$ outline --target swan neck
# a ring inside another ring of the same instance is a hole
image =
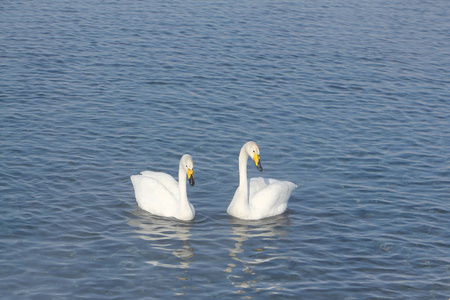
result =
[[[247,169],[247,164],[248,156],[246,152],[245,147],[243,147],[240,152],[239,159],[239,178],[240,184],[239,182],[239,187],[245,198],[248,202],[248,190]]]
[[[183,204],[188,202],[187,198],[186,179],[187,176],[185,171],[183,167],[182,166],[181,162],[180,162],[178,178],[179,188],[179,196],[180,204]]]

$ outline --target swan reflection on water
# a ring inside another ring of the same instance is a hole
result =
[[[129,220],[128,224],[137,229],[133,231],[138,235],[135,236],[144,240],[149,241],[152,248],[164,254],[169,253],[176,257],[179,262],[174,264],[164,263],[158,260],[152,260],[146,261],[146,263],[161,267],[185,269],[189,267],[190,260],[194,255],[193,250],[189,244],[190,233],[191,225],[187,222],[182,222],[178,220],[165,218],[152,215],[140,209],[138,209],[132,213],[135,218]]]
[[[229,219],[232,226],[232,240],[235,240],[234,248],[230,249],[229,256],[233,261],[228,264],[224,272],[231,274],[228,277],[234,287],[240,289],[236,293],[243,293],[243,289],[254,288],[258,283],[259,289],[277,289],[276,283],[261,283],[257,269],[255,272],[256,266],[260,270],[265,265],[269,265],[273,267],[271,261],[281,259],[289,259],[289,256],[282,253],[276,245],[276,240],[289,234],[283,228],[289,226],[289,219],[286,213],[274,217],[258,220],[248,221],[235,218]]]

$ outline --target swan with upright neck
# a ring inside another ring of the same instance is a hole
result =
[[[178,177],[178,182],[170,175],[162,172],[144,171],[139,175],[132,175],[131,180],[134,188],[136,200],[140,208],[153,214],[165,217],[171,217],[183,220],[192,220],[195,215],[195,210],[193,206],[188,200],[186,188],[186,176],[191,186],[195,184],[193,173],[193,160],[190,155],[186,154],[180,158]]]
[[[262,171],[260,156],[260,151],[258,145],[253,141],[249,141],[242,146],[239,156],[239,185],[227,210],[229,215],[242,219],[253,220],[265,218],[281,214],[285,212],[291,193],[298,185],[288,181],[281,181],[269,178],[255,178],[247,179],[247,165],[248,157],[252,158],[258,170]]]

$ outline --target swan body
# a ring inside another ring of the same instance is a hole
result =
[[[190,155],[186,154],[181,157],[179,165],[178,182],[170,175],[162,172],[144,171],[137,175],[132,175],[131,180],[134,188],[136,200],[140,208],[153,214],[165,217],[173,217],[182,220],[192,220],[195,215],[195,209],[189,201],[187,197],[186,184],[186,178],[187,176],[192,187],[195,183],[193,175],[193,161]]]
[[[255,142],[249,140],[241,149],[239,157],[239,173],[240,183],[227,210],[228,214],[241,219],[253,220],[265,218],[281,214],[286,210],[288,201],[292,192],[298,185],[288,181],[281,181],[274,179],[260,178],[252,178],[247,181],[247,163],[249,155],[253,159],[259,171],[262,171],[259,148]]]

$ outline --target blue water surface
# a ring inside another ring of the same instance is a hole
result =
[[[324,1],[191,1],[4,0],[0,4],[0,291],[1,299],[170,299],[176,296],[188,299],[450,299],[450,117],[450,7],[447,1]],[[254,140],[260,145],[263,174],[249,163],[249,176],[261,176],[292,181],[299,186],[292,195],[286,214],[257,221],[243,221],[230,216],[225,212],[238,184],[238,151],[247,140]],[[193,155],[196,186],[188,186],[188,196],[197,211],[194,221],[186,222],[156,217],[138,208],[129,176],[144,170],[164,171],[176,177],[179,159],[184,152]]]

